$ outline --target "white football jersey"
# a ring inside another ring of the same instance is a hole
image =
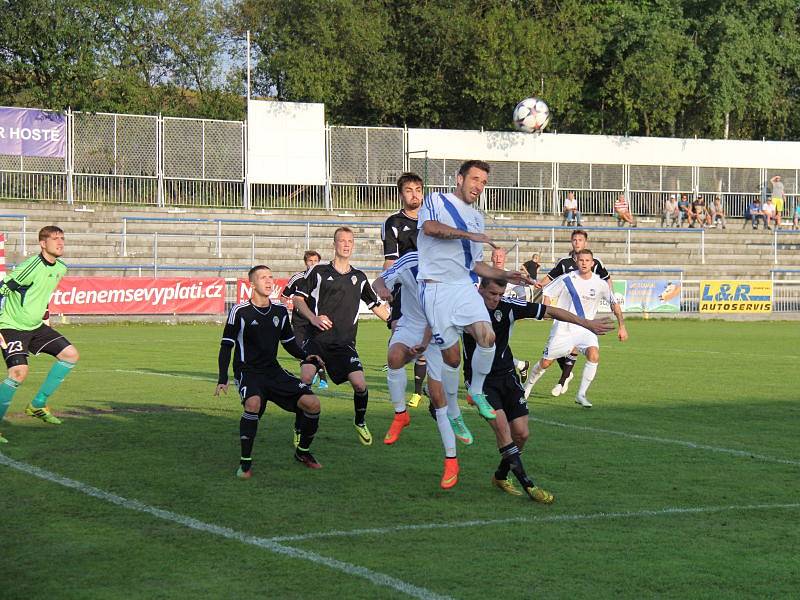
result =
[[[454,228],[481,234],[484,230],[484,218],[480,212],[451,193],[433,193],[426,197],[418,216],[419,232],[417,242],[419,257],[419,270],[417,276],[419,280],[431,280],[444,283],[477,283],[477,277],[473,271],[475,263],[483,260],[483,244],[460,239],[446,240],[425,235],[423,227],[426,221],[434,220]]]
[[[554,280],[543,289],[543,295],[551,299],[551,304],[557,308],[561,308],[587,319],[594,319],[602,300],[606,300],[610,304],[614,304],[615,300],[608,283],[592,272],[590,279],[583,279],[577,271],[572,271]],[[577,325],[559,321],[555,321],[551,331],[553,335],[561,333],[568,333],[584,329]]]
[[[388,289],[392,290],[397,283],[401,284],[400,292],[401,296],[402,318],[414,323],[427,325],[427,320],[419,299],[417,279],[418,269],[418,252],[410,252],[405,254],[380,275]]]

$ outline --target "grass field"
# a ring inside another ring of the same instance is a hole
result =
[[[324,469],[312,472],[291,460],[291,416],[271,405],[259,429],[252,480],[237,481],[239,406],[236,395],[213,398],[220,325],[116,325],[60,327],[82,352],[81,363],[50,404],[65,424],[52,427],[22,415],[52,361],[49,357],[33,358],[31,376],[19,391],[0,430],[11,441],[0,450],[0,537],[2,557],[1,598],[500,598],[795,598],[800,588],[800,442],[797,365],[800,324],[783,322],[629,321],[630,340],[623,345],[611,336],[604,338],[598,375],[589,393],[595,408],[580,409],[570,394],[554,400],[549,394],[557,372],[548,373],[531,396],[532,436],[523,458],[530,473],[557,497],[552,507],[505,495],[488,484],[498,458],[491,432],[471,408],[464,410],[477,442],[460,450],[461,482],[447,493],[437,486],[443,459],[436,427],[421,404],[400,441],[390,448],[380,442],[392,416],[383,373],[386,329],[376,322],[363,323],[358,343],[371,387],[368,421],[377,443],[361,447],[352,428],[352,394],[344,387],[322,394],[323,414],[314,450]],[[513,344],[517,357],[538,358],[549,328],[542,323],[518,323]]]

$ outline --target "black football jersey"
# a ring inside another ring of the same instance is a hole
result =
[[[385,259],[397,259],[409,252],[417,251],[418,221],[416,218],[409,217],[403,210],[393,214],[387,218],[382,228],[382,236]]]
[[[313,326],[309,328],[308,335],[322,343],[336,345],[354,345],[357,331],[360,302],[364,301],[368,308],[373,308],[378,305],[379,301],[364,272],[352,267],[347,273],[339,273],[331,263],[323,264],[319,263],[311,269],[296,290],[296,294],[304,298],[314,300],[313,312],[317,315],[327,315],[333,323],[333,328],[323,331]]]
[[[540,320],[545,317],[547,307],[543,304],[527,302],[516,298],[502,297],[495,310],[487,309],[495,335],[495,355],[489,377],[501,376],[514,371],[513,353],[509,345],[510,339],[514,324],[517,320],[528,318]],[[463,336],[464,375],[466,380],[470,382],[472,373],[471,362],[476,345],[474,338],[465,332]]]
[[[574,255],[571,253],[570,255],[560,260],[548,274],[552,281],[560,277],[560,276],[578,269],[577,263]],[[608,280],[610,276],[608,272],[604,267],[598,258],[594,258],[594,261],[592,271],[604,280]]]
[[[289,280],[281,293],[281,296],[287,298],[292,298],[297,292],[297,288],[302,282],[308,271],[302,271],[294,274]],[[303,327],[309,324],[308,320],[297,310],[293,310],[291,322],[294,327]],[[306,302],[310,309],[314,312],[315,302],[313,298],[307,298]]]
[[[234,372],[237,376],[241,372],[266,373],[282,369],[277,361],[278,344],[293,344],[294,334],[290,324],[287,308],[272,301],[268,307],[257,307],[246,301],[231,308],[223,333],[222,344],[234,345]]]

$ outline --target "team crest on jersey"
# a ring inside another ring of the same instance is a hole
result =
[[[352,276],[351,277],[351,281],[353,285],[356,285],[357,281],[357,277],[354,275]]]
[[[494,311],[494,317],[497,322],[500,322],[502,319],[503,314],[501,310],[500,311],[499,309]]]
[[[274,316],[273,319],[273,325],[277,328],[279,324],[279,318],[278,316]]]

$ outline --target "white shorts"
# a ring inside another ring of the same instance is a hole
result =
[[[404,314],[398,321],[389,342],[389,346],[399,343],[411,348],[421,343],[423,339],[427,323],[420,324],[409,320]],[[436,381],[441,381],[441,377],[443,360],[439,348],[431,341],[423,355],[427,362],[427,377]]]
[[[420,282],[420,301],[433,334],[432,341],[443,351],[458,342],[465,326],[480,322],[490,322],[488,311],[476,287],[471,283],[460,283],[456,284]]]
[[[552,360],[569,355],[572,349],[576,348],[580,353],[585,355],[586,351],[589,347],[599,347],[599,341],[597,335],[586,329],[582,329],[573,333],[551,335],[547,342],[543,352],[543,359]]]

